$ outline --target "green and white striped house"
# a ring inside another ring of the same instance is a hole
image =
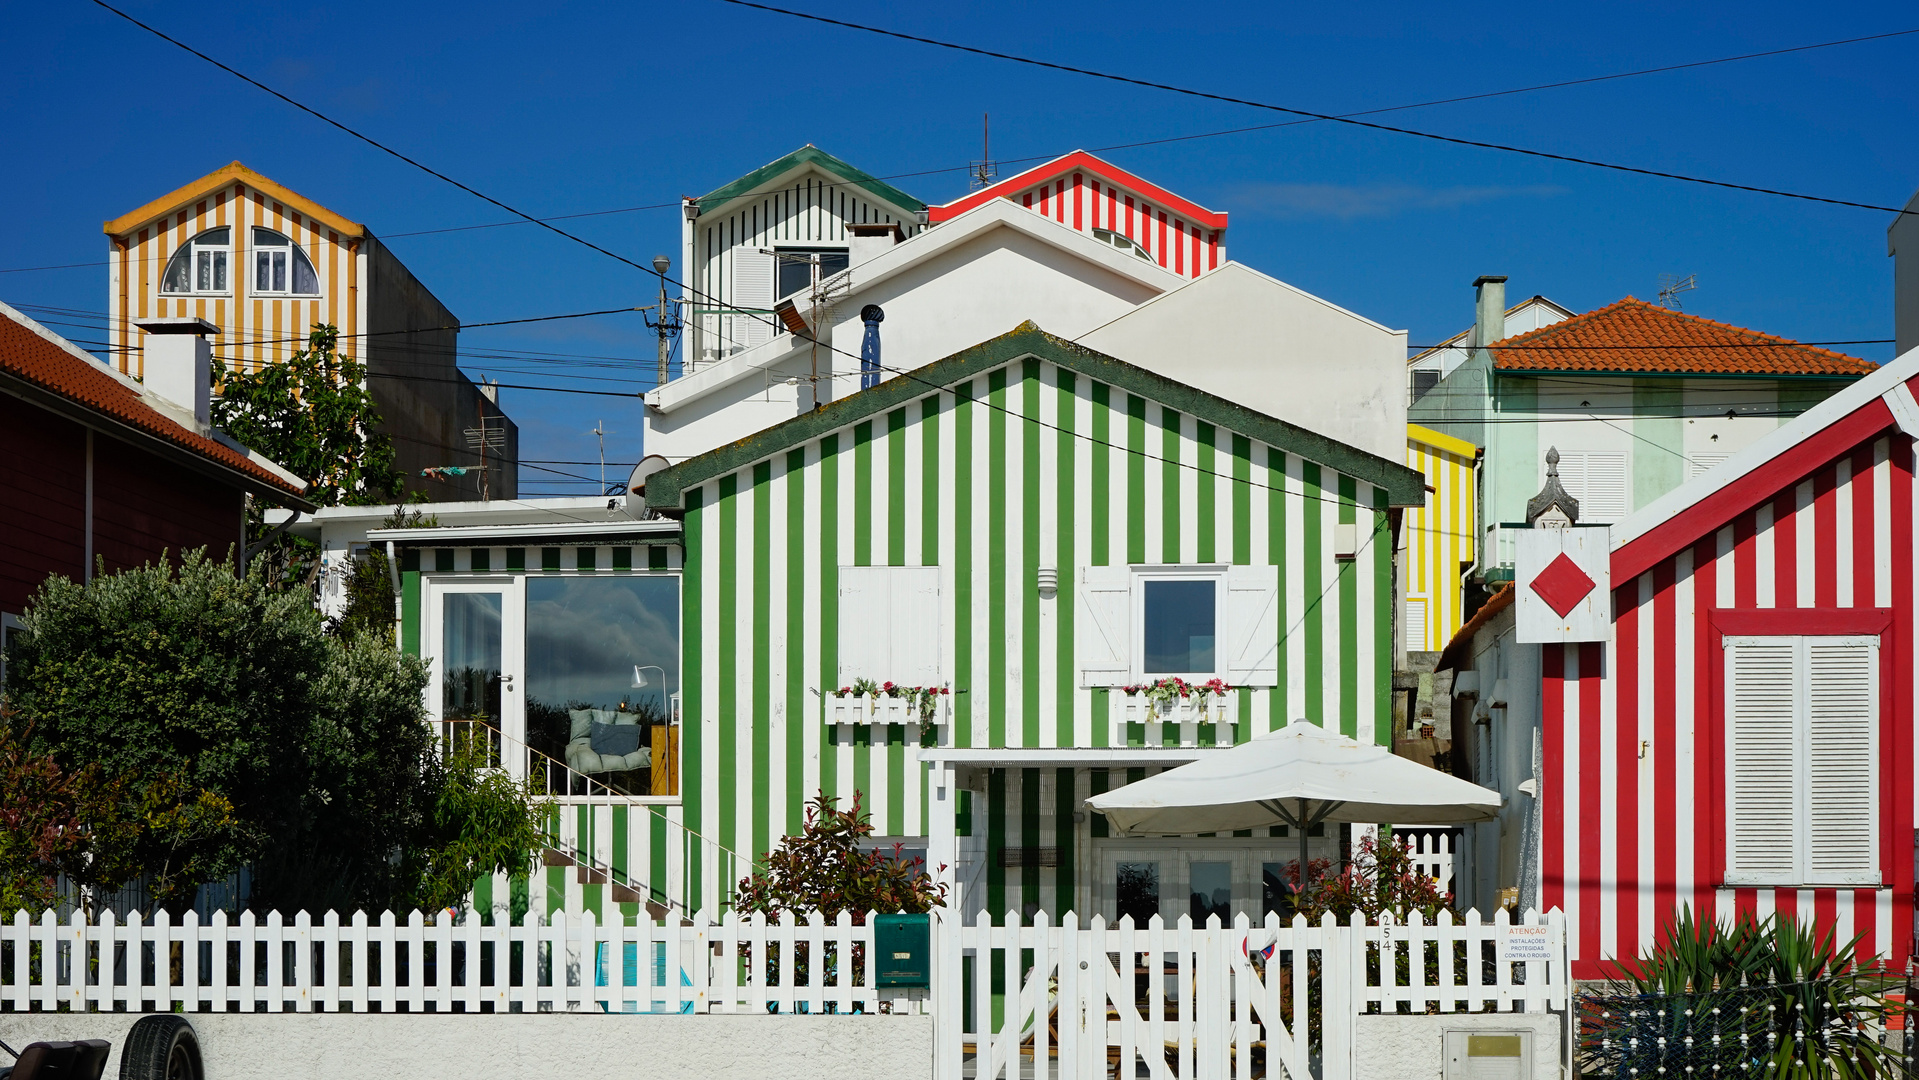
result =
[[[1382,744],[1390,741],[1396,508],[1424,503],[1423,477],[1391,462],[1047,334],[1031,324],[650,476],[644,514],[570,512],[579,522],[372,531],[372,543],[395,542],[402,573],[404,644],[434,658],[440,717],[480,716],[499,728],[508,759],[545,772],[579,866],[548,868],[548,903],[662,902],[694,909],[724,905],[751,858],[802,827],[805,803],[819,790],[847,801],[860,791],[878,834],[942,864],[966,911],[1121,911],[1155,899],[1176,915],[1192,893],[1231,911],[1262,909],[1264,878],[1298,849],[1282,833],[1160,841],[1110,839],[1086,797],[1303,717]],[[1157,715],[1135,687],[1167,674],[1233,688]],[[902,700],[837,695],[859,679],[943,688],[928,724]],[[620,726],[641,728],[640,750],[621,758]]]

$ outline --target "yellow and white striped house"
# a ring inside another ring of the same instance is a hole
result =
[[[1427,477],[1427,505],[1405,511],[1405,647],[1409,652],[1442,650],[1463,624],[1462,593],[1466,572],[1475,562],[1476,514],[1475,465],[1480,449],[1468,442],[1422,426],[1408,424],[1405,464]]]
[[[477,465],[465,428],[503,428],[505,445],[489,450],[487,463],[492,497],[516,496],[517,429],[498,406],[497,392],[475,386],[456,368],[459,321],[364,225],[327,209],[236,161],[102,225],[109,242],[109,349],[112,360],[125,374],[144,377],[142,319],[198,316],[220,328],[214,352],[227,366],[250,370],[285,360],[303,347],[313,326],[324,323],[339,329],[339,352],[363,364],[407,484],[438,500],[479,497],[478,474],[450,483],[424,483],[417,474],[428,465]]]

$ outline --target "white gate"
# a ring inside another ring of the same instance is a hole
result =
[[[935,1006],[935,1080],[1053,1078],[1069,1080],[1215,1080],[1289,1077],[1293,1080],[1346,1080],[1351,1074],[1353,1018],[1358,1014],[1565,1010],[1568,995],[1563,920],[1557,911],[1523,920],[1540,931],[1513,955],[1548,956],[1545,960],[1508,960],[1512,934],[1505,913],[1483,925],[1475,912],[1457,925],[1446,915],[1436,925],[1353,922],[1285,923],[1273,915],[1256,927],[1243,914],[1228,928],[1214,918],[1198,928],[1186,916],[1170,927],[1156,917],[1142,929],[1127,918],[1110,927],[1098,916],[1083,928],[1071,912],[1055,927],[1041,914],[1025,927],[1011,911],[1004,925],[937,924]]]

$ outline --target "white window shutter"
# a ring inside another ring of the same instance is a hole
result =
[[[1278,621],[1279,567],[1268,566],[1232,566],[1227,569],[1224,620],[1227,665],[1222,677],[1233,686],[1277,686],[1280,631]]]
[[[885,567],[844,567],[839,567],[838,618],[839,684],[845,687],[860,678],[900,681],[891,674],[893,634],[891,624],[891,606]]]
[[[1876,770],[1876,737],[1878,725],[1877,648],[1875,639],[1808,638],[1806,649],[1809,781],[1807,827],[1810,883],[1879,885],[1876,802],[1881,789]]]
[[[1404,605],[1404,635],[1405,647],[1409,652],[1428,651],[1428,598],[1424,596],[1407,596]]]
[[[938,567],[890,567],[884,576],[888,584],[891,666],[886,676],[875,676],[882,682],[890,680],[905,686],[929,686],[941,683],[940,647],[942,626]]]
[[[750,311],[755,314],[736,314],[729,317],[731,342],[723,344],[722,353],[741,348],[750,348],[770,340],[773,334],[772,316],[765,313],[773,307],[774,275],[774,257],[764,253],[756,247],[740,246],[732,249],[732,277],[730,302],[732,306]]]
[[[1626,452],[1610,451],[1561,452],[1559,474],[1566,489],[1579,503],[1580,524],[1609,524],[1624,518],[1630,510],[1630,457]],[[1544,468],[1542,463],[1540,476],[1543,484]]]
[[[1728,852],[1726,877],[1729,884],[1798,884],[1799,876],[1796,854],[1797,812],[1796,712],[1795,643],[1789,638],[1766,638],[1726,643],[1725,660],[1727,719]]]
[[[1076,652],[1083,685],[1093,687],[1126,685],[1132,676],[1132,574],[1128,566],[1088,566],[1081,569],[1076,605]]]

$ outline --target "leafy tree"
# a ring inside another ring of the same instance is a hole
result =
[[[836,920],[841,911],[849,911],[856,926],[864,924],[868,911],[922,913],[945,904],[946,885],[936,884],[925,871],[923,859],[901,859],[898,847],[890,854],[864,848],[863,843],[873,832],[870,815],[862,807],[862,793],[856,791],[852,805],[843,811],[837,807],[838,799],[821,792],[808,804],[802,834],[783,837],[776,849],[763,855],[763,868],[740,881],[734,907],[742,913],[763,912],[770,916],[818,912],[828,921]]]
[[[349,637],[364,633],[375,633],[388,642],[392,642],[397,612],[387,554],[377,547],[372,547],[361,557],[348,563],[345,580],[346,604],[331,628],[337,635]],[[437,517],[424,515],[421,511],[396,504],[393,513],[383,520],[381,528],[431,528],[440,525]]]
[[[333,636],[302,594],[274,588],[260,569],[244,577],[194,551],[175,569],[163,562],[78,584],[57,576],[43,584],[9,653],[9,727],[62,770],[93,769],[131,785],[144,826],[131,835],[123,862],[102,864],[99,874],[111,878],[118,867],[178,883],[169,896],[247,865],[254,870],[254,903],[283,910],[402,906],[429,899],[445,907],[450,881],[466,871],[525,873],[541,811],[526,788],[492,782],[468,757],[443,757],[423,712],[426,666],[377,635]],[[198,791],[211,792],[232,807],[224,818],[196,805]]]
[[[334,326],[316,323],[305,347],[283,362],[266,364],[257,372],[219,366],[220,393],[212,408],[212,422],[252,449],[265,455],[308,482],[307,498],[320,506],[369,505],[403,498],[402,475],[395,465],[390,439],[375,430],[382,420],[366,382],[365,366],[337,352],[338,332]]]

